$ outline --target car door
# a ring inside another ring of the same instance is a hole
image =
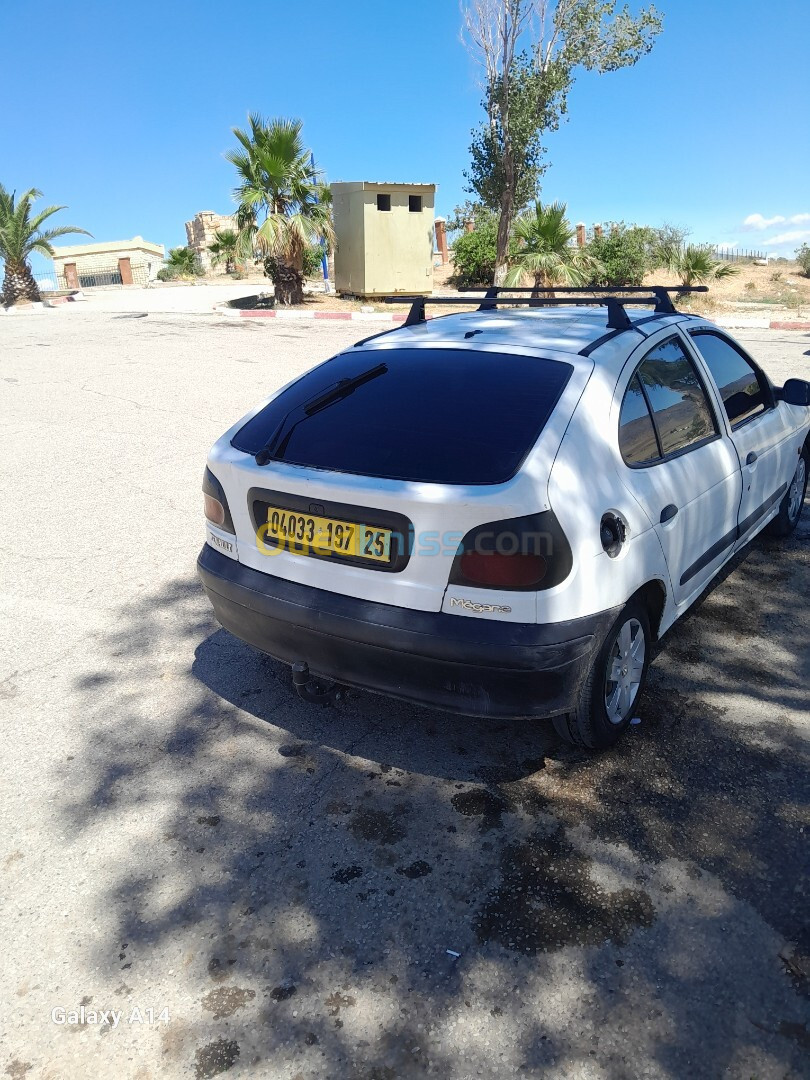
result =
[[[738,458],[729,436],[718,420],[704,381],[677,332],[671,332],[650,348],[646,342],[641,360],[627,365],[619,387],[622,394],[619,421],[619,445],[623,462],[623,481],[644,509],[657,534],[667,561],[675,603],[683,604],[701,590],[732,551],[737,535],[737,520],[742,481]]]
[[[784,408],[777,402],[769,379],[742,348],[714,328],[697,327],[688,331],[688,336],[718,389],[730,435],[739,458],[743,481],[738,523],[739,527],[738,547],[746,542],[772,509],[783,497],[795,469],[796,459],[792,426]]]

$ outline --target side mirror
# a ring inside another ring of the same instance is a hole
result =
[[[810,382],[800,379],[792,378],[787,380],[782,391],[782,399],[788,404],[793,405],[810,406]]]

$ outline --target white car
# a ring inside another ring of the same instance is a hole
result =
[[[308,701],[331,701],[345,687],[356,687],[463,714],[494,717],[552,717],[561,736],[594,750],[611,746],[629,724],[646,677],[651,645],[685,612],[734,553],[764,528],[784,537],[799,520],[807,483],[810,384],[794,378],[778,389],[730,335],[700,317],[675,312],[666,290],[645,298],[616,295],[536,301],[492,290],[476,310],[425,321],[425,301],[416,301],[404,326],[359,342],[276,392],[222,436],[210,453],[204,483],[207,535],[197,568],[220,623],[235,636],[293,666],[293,682]],[[657,304],[654,314],[634,306],[645,302]]]

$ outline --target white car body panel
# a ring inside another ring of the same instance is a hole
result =
[[[504,621],[536,622],[536,594],[479,590],[448,590],[448,579],[457,546],[468,531],[481,524],[548,510],[548,476],[566,426],[594,365],[586,361],[577,365],[546,426],[516,476],[504,484],[471,487],[390,480],[337,473],[276,462],[260,467],[251,456],[231,448],[230,439],[246,420],[247,416],[216,443],[208,463],[227,493],[239,548],[239,561],[255,569],[318,588],[376,602],[427,611],[449,610],[462,617],[492,617],[493,613],[475,608],[496,605],[512,609],[497,616]],[[402,513],[413,523],[417,544],[406,567],[398,573],[387,573],[330,560],[315,560],[303,554],[277,549],[269,555],[257,541],[248,507],[248,491],[254,487],[306,497],[315,502],[329,501]],[[530,350],[476,342],[476,350],[524,353]],[[571,363],[570,356],[534,349],[536,355]],[[373,356],[403,343],[382,343],[366,349]],[[452,605],[453,598],[474,600],[474,607]]]
[[[512,480],[498,485],[464,486],[397,481],[312,469],[275,461],[263,466],[229,444],[235,433],[277,395],[272,395],[218,439],[209,456],[209,467],[224,488],[235,527],[236,537],[208,526],[208,541],[220,551],[225,540],[234,544],[229,556],[256,570],[313,588],[416,611],[452,613],[459,617],[522,623],[559,623],[620,607],[642,587],[653,583],[665,593],[659,631],[663,632],[685,611],[740,544],[759,532],[778,511],[778,503],[737,542],[730,544],[682,584],[682,575],[782,483],[789,483],[810,424],[810,410],[782,404],[732,432],[712,377],[684,330],[708,324],[682,316],[665,316],[644,326],[645,341],[633,332],[618,334],[587,358],[578,353],[606,332],[604,310],[558,309],[468,313],[401,330],[360,346],[374,358],[388,349],[458,347],[503,353],[531,354],[573,365],[573,373],[536,444]],[[402,571],[391,573],[281,550],[271,556],[259,550],[248,506],[248,490],[257,487],[325,501],[394,511],[409,518],[423,544],[432,536],[443,553],[429,554],[418,548]],[[675,333],[683,338],[704,380],[718,420],[719,437],[677,457],[640,468],[626,466],[618,446],[618,422],[624,391],[640,360],[659,342]],[[574,562],[568,578],[552,589],[522,592],[447,585],[456,547],[464,533],[481,524],[540,512],[552,508],[571,546]],[[616,515],[626,526],[626,543],[613,559],[602,549],[599,526],[605,512]],[[670,502],[678,507],[678,515],[662,526],[660,512]],[[754,467],[744,465],[750,448],[758,454]]]

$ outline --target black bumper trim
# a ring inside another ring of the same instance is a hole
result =
[[[570,622],[542,625],[508,623],[437,612],[416,611],[333,593],[275,577],[232,560],[205,544],[198,560],[198,572],[220,623],[238,638],[286,663],[305,661],[313,672],[343,684],[462,714],[501,717],[554,715],[571,708],[590,663],[618,613],[618,609]]]

